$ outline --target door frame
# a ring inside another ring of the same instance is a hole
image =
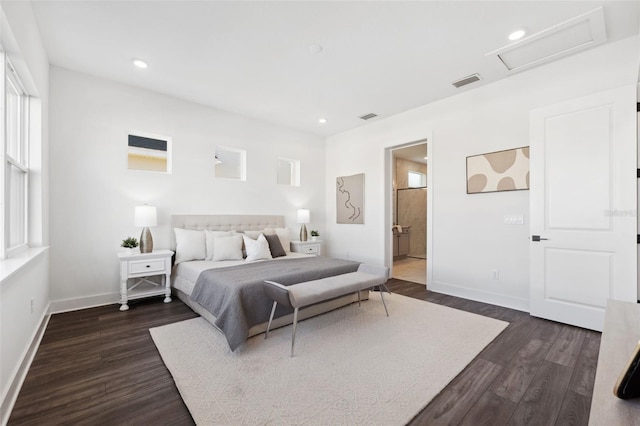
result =
[[[434,185],[433,172],[434,156],[433,158],[434,148],[433,138],[431,132],[426,132],[426,136],[422,138],[409,142],[401,143],[389,146],[385,148],[384,157],[384,198],[385,202],[384,221],[385,264],[389,267],[391,278],[393,275],[393,243],[392,239],[393,213],[393,151],[399,149],[426,143],[427,145],[427,215],[426,234],[427,257],[426,280],[427,286],[433,282],[434,259],[433,244],[433,213]]]

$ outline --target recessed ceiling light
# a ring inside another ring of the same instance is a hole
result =
[[[323,50],[323,46],[322,46],[318,44],[313,44],[309,46],[309,49],[310,53],[315,54],[320,54]]]
[[[135,66],[142,69],[146,69],[148,66],[146,62],[142,60],[138,59],[133,59],[132,61]]]
[[[512,41],[515,41],[520,39],[526,34],[525,30],[521,29],[515,31],[510,34],[509,33],[508,39]]]
[[[321,124],[325,124],[327,123],[327,119],[325,118],[320,118],[319,120],[318,118],[318,123]]]

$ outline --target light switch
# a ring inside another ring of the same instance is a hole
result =
[[[504,222],[505,224],[514,225],[520,225],[524,224],[524,215],[505,215],[504,218]]]

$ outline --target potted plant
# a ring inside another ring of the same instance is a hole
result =
[[[136,238],[132,237],[126,237],[122,242],[121,246],[124,250],[122,251],[129,252],[134,252],[138,246],[138,241]]]
[[[317,230],[312,230],[311,233],[311,237],[312,241],[316,241],[320,234],[319,233]]]

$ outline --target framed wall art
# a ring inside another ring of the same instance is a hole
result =
[[[338,224],[364,224],[364,174],[355,174],[357,175],[338,177],[336,180],[336,215]]]
[[[529,190],[529,146],[511,149],[466,157],[466,168],[467,194],[521,190]]]

